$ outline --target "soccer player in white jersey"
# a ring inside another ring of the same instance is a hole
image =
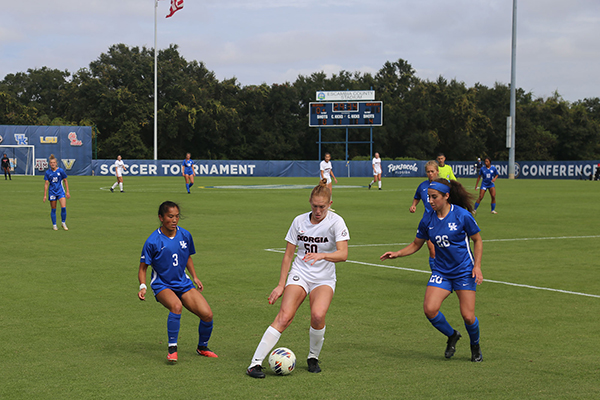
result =
[[[213,328],[213,313],[208,303],[202,294],[203,288],[202,282],[198,279],[191,256],[195,253],[194,242],[190,232],[178,226],[180,215],[180,208],[175,202],[167,201],[160,205],[158,215],[162,225],[151,234],[144,244],[141,255],[138,277],[140,285],[138,294],[139,300],[145,300],[147,288],[146,283],[146,274],[148,266],[152,265],[152,276],[150,284],[156,300],[169,310],[167,322],[168,344],[168,351],[167,360],[172,363],[178,362],[177,343],[180,327],[182,308],[186,308],[200,318],[198,330],[199,338],[197,354],[202,356],[216,358],[216,354],[207,347]],[[185,273],[186,267],[191,277]]]
[[[49,164],[50,168],[47,170],[44,177],[45,183],[43,202],[50,201],[51,211],[51,219],[53,226],[53,230],[58,230],[56,222],[56,214],[57,200],[61,206],[61,216],[62,226],[65,231],[68,230],[66,223],[67,212],[66,207],[66,199],[70,198],[69,188],[67,179],[67,175],[63,169],[58,167],[57,159],[52,153],[49,158]]]
[[[372,161],[373,175],[373,179],[371,183],[369,184],[368,188],[371,189],[371,186],[376,182],[378,182],[378,187],[380,191],[381,189],[381,176],[382,172],[381,165],[381,160],[378,152],[376,152],[374,157]]]
[[[333,172],[332,168],[331,157],[330,153],[325,153],[324,160],[320,164],[320,169],[321,179],[325,179],[327,183],[327,186],[331,192],[332,190],[332,177],[337,184],[338,182]]]
[[[287,244],[281,267],[279,283],[268,298],[269,304],[273,304],[283,295],[279,312],[272,324],[268,327],[256,349],[246,374],[254,378],[265,378],[262,362],[277,343],[282,333],[291,323],[298,309],[308,295],[310,297],[311,323],[309,334],[309,353],[307,359],[309,373],[321,373],[318,359],[323,345],[326,326],[325,318],[334,294],[336,283],[335,263],[347,261],[349,233],[342,217],[330,211],[331,193],[323,179],[312,191],[310,198],[311,211],[297,216],[293,221],[285,239]],[[297,256],[293,258],[297,248]]]
[[[118,155],[116,160],[114,164],[115,171],[115,175],[117,179],[117,180],[112,186],[110,189],[111,192],[114,192],[115,187],[119,184],[120,192],[124,192],[123,185],[123,180],[122,176],[127,167],[122,160],[121,155]]]
[[[473,211],[472,196],[458,181],[439,178],[431,183],[428,190],[429,201],[434,212],[424,214],[419,224],[416,237],[413,242],[398,252],[386,252],[379,259],[384,260],[411,255],[420,249],[427,240],[433,241],[436,247],[432,273],[427,286],[424,302],[424,313],[434,327],[448,337],[445,353],[445,358],[450,358],[455,354],[457,341],[461,338],[461,334],[450,325],[440,310],[442,302],[455,290],[459,300],[461,315],[470,338],[471,350],[471,361],[476,362],[483,361],[480,346],[480,337],[479,322],[475,314],[476,286],[482,283],[481,261],[483,245],[480,230],[471,213]],[[469,240],[474,242],[474,255],[471,251]]]

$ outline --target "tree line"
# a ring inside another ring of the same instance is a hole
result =
[[[329,77],[322,71],[306,76],[299,75],[295,82],[243,86],[234,78],[220,81],[202,62],[185,60],[179,53],[177,45],[158,51],[158,158],[163,159],[180,159],[189,151],[195,159],[282,160],[309,160],[318,158],[318,129],[308,127],[309,102],[314,101],[316,91],[375,90],[376,99],[384,102],[383,127],[373,127],[373,151],[388,159],[408,158],[431,159],[443,151],[450,160],[468,160],[488,156],[495,160],[507,160],[506,135],[506,118],[509,114],[510,86],[497,82],[492,88],[476,83],[472,88],[454,79],[448,80],[441,76],[432,81],[420,79],[410,64],[402,59],[386,62],[376,74],[342,71]],[[128,159],[152,159],[154,151],[154,49],[117,44],[75,74],[45,67],[6,75],[0,83],[0,125],[89,125],[94,127],[97,158],[113,158],[119,154]],[[516,160],[600,160],[600,98],[583,99],[572,103],[564,100],[557,91],[549,98],[539,98],[517,88]],[[369,144],[351,144],[348,149],[350,159],[370,158]],[[346,129],[322,129],[322,141],[345,141]],[[345,144],[328,144],[323,147],[335,159],[345,159]],[[349,141],[369,140],[369,129],[349,129]]]

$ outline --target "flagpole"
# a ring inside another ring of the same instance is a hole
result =
[[[158,0],[155,0],[154,25],[154,160],[157,160],[157,122],[158,88],[157,79],[158,79],[157,56],[157,16]]]

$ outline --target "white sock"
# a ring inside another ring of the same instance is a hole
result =
[[[120,181],[119,186],[121,191],[123,191],[123,183],[121,182]]]
[[[378,187],[381,188],[381,181],[378,181]]]
[[[375,182],[373,179],[372,181],[369,185],[375,184],[373,183]]]
[[[116,186],[117,186],[119,182],[118,181],[114,183],[112,187],[113,190]]]
[[[249,368],[257,365],[261,365],[264,360],[270,351],[277,343],[281,335],[282,334],[270,325],[265,332],[254,354]]]
[[[318,358],[324,343],[324,336],[326,328],[325,326],[322,330],[317,330],[311,327],[309,332],[310,344],[310,349],[309,354],[307,358]]]

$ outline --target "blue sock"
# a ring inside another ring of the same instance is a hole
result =
[[[200,322],[198,332],[199,330],[199,341],[198,346],[202,346],[206,347],[211,336],[213,328],[213,321],[207,322],[201,320]]]
[[[479,206],[481,204],[476,202],[477,203],[474,204],[474,208],[476,211]]]
[[[491,206],[491,210],[494,211],[496,207],[496,203],[492,203]]]
[[[186,188],[188,193],[190,190],[190,185],[186,183]]]
[[[480,335],[479,324],[477,317],[472,325],[467,325],[465,322],[465,327],[469,334],[470,338],[470,343],[473,344],[478,344],[480,339]]]
[[[64,224],[66,222],[67,212],[66,207],[61,207],[61,219]]]
[[[430,269],[432,269],[433,271],[434,266],[435,258],[429,257],[429,263]]]
[[[51,216],[52,224],[55,225],[56,225],[56,209],[51,209]]]
[[[181,314],[176,314],[169,312],[167,323],[168,339],[168,345],[177,345],[178,336],[180,328],[180,324]]]
[[[440,312],[438,312],[438,313],[433,319],[429,319],[432,325],[442,333],[447,336],[451,336],[454,332],[454,330],[446,320],[444,315]]]
[[[195,183],[190,183],[189,185],[190,189],[194,184]]]

